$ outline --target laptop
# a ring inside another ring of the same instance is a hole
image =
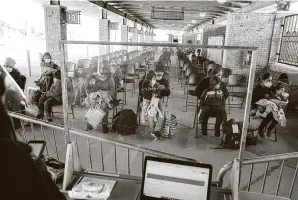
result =
[[[211,183],[212,175],[212,165],[199,163],[182,161],[163,158],[159,158],[147,156],[145,160],[145,167],[143,176],[142,187],[141,191],[140,200],[154,200],[159,199],[182,200],[209,200],[210,196]]]

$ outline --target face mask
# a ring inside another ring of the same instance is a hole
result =
[[[270,88],[272,86],[272,82],[265,82],[264,85],[266,88]]]
[[[151,81],[152,85],[155,85],[156,81],[157,80],[153,80]]]
[[[51,60],[48,58],[43,60],[46,62],[44,63],[50,63]]]
[[[7,67],[6,69],[9,73],[13,71],[14,70],[10,67]]]

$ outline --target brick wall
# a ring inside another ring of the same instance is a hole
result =
[[[203,45],[208,45],[208,39],[209,37],[222,36],[222,34],[225,38],[226,31],[226,27],[224,26],[222,27],[207,27],[203,29],[202,44]],[[202,56],[208,57],[207,56],[207,49],[203,49],[202,52]]]
[[[227,17],[227,23],[225,41],[225,45],[230,46],[245,46],[258,47],[257,54],[257,74],[264,70],[268,65],[268,58],[269,60],[272,33],[274,22],[274,14],[247,13],[229,13]],[[223,67],[231,68],[234,74],[242,74],[246,75],[248,72],[249,66],[244,64],[244,59],[246,58],[247,52],[243,51],[229,51],[225,50],[223,58]]]
[[[51,54],[53,62],[54,62],[59,65],[61,65],[61,60],[60,55],[61,57],[61,52],[59,42],[61,40],[66,40],[67,38],[67,29],[66,24],[62,24],[62,17],[65,13],[65,8],[60,6],[56,6],[50,5],[52,6],[46,6],[45,9],[45,25],[46,45],[46,50]],[[66,59],[67,61],[67,50],[65,53]]]

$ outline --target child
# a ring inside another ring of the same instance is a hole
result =
[[[150,109],[149,114],[155,113],[156,115],[156,112],[150,112],[153,111],[149,108],[155,108],[156,110],[159,114],[158,118],[149,115],[148,118],[149,124],[152,131],[150,135],[154,136],[156,140],[159,136],[160,138],[160,132],[163,120],[163,110],[159,110],[159,113],[158,110],[159,109],[163,107],[159,104],[163,104],[161,99],[158,100],[158,106],[156,106],[150,105],[152,100],[153,99],[155,103],[156,97],[159,97],[160,93],[160,87],[158,83],[156,81],[156,76],[154,72],[153,71],[149,71],[149,72],[145,79],[143,83],[142,89],[143,101],[143,105],[141,113],[141,123],[145,123],[145,115],[148,114],[148,108]]]
[[[276,85],[272,87],[272,90],[270,94],[270,98],[268,100],[266,99],[262,99],[255,103],[258,105],[257,109],[253,110],[252,109],[251,115],[255,118],[267,118],[268,114],[272,113],[273,117],[269,119],[271,120],[266,121],[266,123],[265,127],[269,127],[267,129],[267,137],[271,137],[272,132],[278,123],[280,123],[282,127],[286,126],[286,120],[283,108],[287,105],[288,101],[289,94],[285,92],[285,88],[283,83],[277,83]]]
[[[202,125],[202,133],[203,135],[207,135],[207,125],[209,117],[209,112],[213,112],[216,113],[215,135],[217,137],[221,136],[220,135],[220,126],[222,123],[227,121],[227,114],[225,108],[225,101],[226,99],[229,95],[228,91],[224,85],[222,83],[220,78],[216,76],[212,76],[214,77],[211,77],[209,82],[210,86],[209,88],[205,90],[201,96],[200,103],[201,113],[199,118],[200,122]]]

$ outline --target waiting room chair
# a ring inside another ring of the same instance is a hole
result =
[[[74,77],[75,70],[76,66],[76,64],[71,62],[67,62],[66,66],[67,70],[67,76],[70,78]]]
[[[82,59],[78,60],[78,62],[77,67],[80,68],[90,68],[90,59]]]
[[[189,102],[189,95],[191,96],[195,96],[197,98],[195,94],[195,89],[197,86],[206,76],[204,73],[193,73],[188,76],[188,80],[187,81],[188,83],[186,87],[187,88],[186,93],[186,113],[188,110],[188,106],[197,106],[198,99],[196,99],[196,102]],[[193,126],[194,128],[194,125]]]
[[[228,78],[228,84],[227,84],[230,95],[228,99],[228,103],[229,109],[230,112],[230,108],[239,108],[237,107],[231,107],[231,105],[240,105],[240,108],[242,108],[246,97],[247,85],[247,81],[246,76],[238,74],[231,74]],[[230,102],[230,98],[231,96],[233,101],[233,97],[239,98],[243,100],[242,101],[240,104],[231,104]],[[237,89],[237,91],[234,90]]]
[[[232,75],[232,70],[228,68],[222,68],[221,72],[222,70],[222,79],[223,83],[228,84],[228,80],[230,75]]]
[[[130,91],[127,89],[127,85],[130,84],[132,84],[133,85],[131,90],[132,94],[132,96],[135,92],[135,87],[136,79],[135,81],[136,75],[135,71],[136,73],[135,66],[133,65],[125,65],[121,67],[122,69],[123,74],[124,90],[125,95],[124,96],[124,100],[125,106],[127,102],[126,93]]]
[[[68,88],[67,91],[68,89],[68,105],[70,109],[71,112],[68,112],[68,115],[72,115],[73,117],[73,119],[75,119],[74,110],[73,102],[74,98],[74,89],[73,84],[71,78],[68,78],[67,84]],[[59,103],[59,104],[52,106],[52,115],[53,119],[55,117],[54,114],[54,113],[58,113],[63,114],[63,109],[62,104],[64,103]],[[61,112],[57,111],[54,111],[53,108],[57,108],[55,107],[60,107],[59,111],[60,109],[61,111],[62,108],[62,112],[60,111]]]
[[[190,67],[187,68],[185,72],[185,77],[183,82],[184,84],[184,89],[183,87],[184,91],[184,95],[186,92],[186,86],[189,84],[188,81],[190,74],[197,74],[199,73],[199,69],[195,67],[190,66]]]

